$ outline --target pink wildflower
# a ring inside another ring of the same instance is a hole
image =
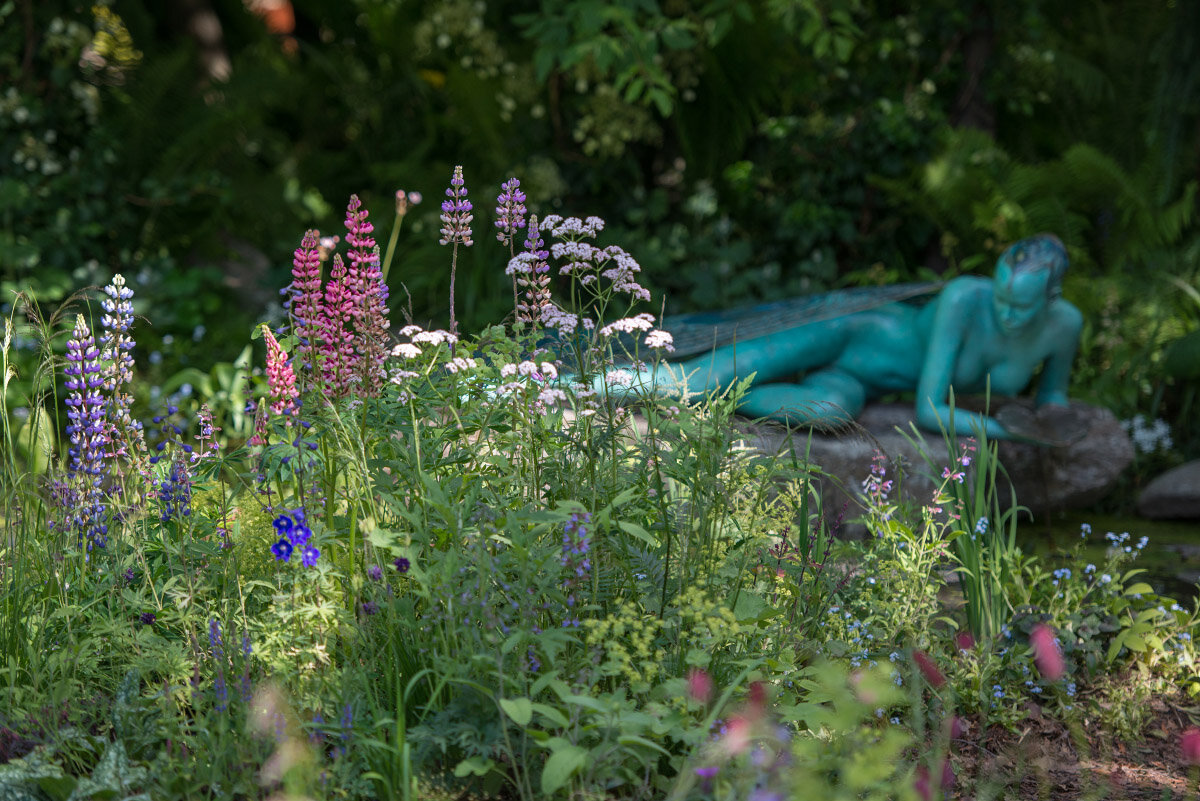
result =
[[[348,233],[346,238],[350,248],[348,256],[350,262],[346,282],[356,347],[356,364],[363,380],[363,393],[373,397],[377,396],[382,386],[388,329],[386,302],[389,290],[383,281],[376,242],[371,235],[374,229],[357,195],[352,195],[348,204],[345,222]]]
[[[1194,728],[1187,729],[1181,736],[1180,743],[1183,758],[1185,762],[1191,765],[1196,765],[1200,764],[1200,729]]]
[[[322,358],[321,362],[322,378],[331,397],[336,398],[349,394],[349,385],[357,364],[354,333],[347,327],[353,316],[353,300],[348,287],[346,266],[339,255],[335,255],[329,281],[325,287],[321,313]]]
[[[927,654],[920,650],[913,650],[913,658],[921,672],[930,685],[936,689],[938,689],[945,685],[946,681],[944,676],[937,667],[933,660]]]
[[[956,635],[956,646],[961,651],[969,651],[975,646],[975,640],[972,634],[966,631],[962,631]]]
[[[264,325],[263,331],[268,350],[267,363],[267,376],[269,393],[272,400],[271,409],[272,414],[294,415],[298,407],[296,400],[300,395],[296,387],[296,377],[285,353],[268,326]]]
[[[752,724],[748,718],[741,716],[737,716],[730,719],[726,726],[725,734],[720,743],[721,749],[729,756],[735,756],[745,751],[750,744]]]
[[[711,678],[704,670],[693,668],[689,673],[687,678],[688,686],[688,693],[691,698],[703,704],[709,702],[713,688],[713,683]]]
[[[1050,680],[1060,679],[1065,674],[1064,660],[1051,628],[1044,624],[1037,624],[1030,635],[1030,642],[1034,652],[1035,663],[1042,676]]]
[[[921,765],[916,768],[916,773],[913,784],[914,789],[922,801],[932,801],[934,795],[929,771],[926,765]]]
[[[313,369],[320,335],[320,320],[322,301],[322,275],[319,242],[319,231],[312,229],[306,232],[299,247],[294,251],[292,289],[293,293],[292,310],[295,332],[298,338],[297,354],[300,358],[302,369]]]

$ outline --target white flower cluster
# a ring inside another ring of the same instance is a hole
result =
[[[654,349],[662,349],[668,352],[674,352],[673,337],[669,332],[662,330],[652,330],[646,336],[644,342],[645,346]]]
[[[551,235],[557,238],[584,237],[594,238],[604,229],[605,223],[600,217],[591,216],[583,220],[574,217],[564,218],[560,215],[552,214],[545,217],[539,227],[544,231],[550,231]]]
[[[1174,446],[1169,425],[1163,419],[1156,419],[1149,423],[1144,415],[1139,414],[1128,420],[1121,421],[1121,425],[1129,433],[1136,451],[1143,454],[1153,453],[1159,451],[1165,452],[1171,450]]]
[[[569,313],[554,304],[549,304],[541,308],[541,321],[545,326],[556,329],[561,333],[567,335],[574,333],[581,324],[585,330],[591,330],[595,327],[592,319]]]
[[[600,328],[600,334],[607,337],[619,332],[624,333],[631,333],[635,331],[650,331],[654,325],[654,316],[648,313],[640,313],[635,316],[621,319]]]
[[[519,375],[539,381],[553,380],[558,377],[557,369],[553,363],[545,361],[537,362],[527,360],[516,364],[504,364],[500,370],[501,377],[511,377]]]

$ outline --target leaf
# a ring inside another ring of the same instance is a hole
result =
[[[578,745],[566,745],[554,751],[546,762],[541,779],[541,787],[544,794],[549,795],[554,793],[566,784],[570,779],[585,763],[587,756],[587,751]]]
[[[459,778],[463,778],[468,775],[483,776],[487,774],[494,768],[495,764],[493,760],[480,756],[473,756],[459,762],[454,769],[454,775]]]
[[[505,713],[518,725],[523,727],[528,725],[532,720],[533,706],[532,701],[528,698],[506,699],[499,699],[499,704]]]
[[[566,728],[569,724],[569,720],[561,711],[554,707],[547,704],[537,703],[533,705],[532,709],[560,728]]]
[[[35,412],[28,417],[20,428],[15,443],[29,463],[30,471],[39,475],[45,472],[49,465],[54,449],[53,424],[45,408],[38,406]]]
[[[1153,594],[1153,589],[1148,583],[1140,582],[1127,587],[1124,591],[1124,594],[1128,596],[1135,595],[1144,595]]]
[[[659,547],[659,542],[641,526],[627,521],[620,521],[616,524],[622,531],[633,536],[648,545],[655,548]]]

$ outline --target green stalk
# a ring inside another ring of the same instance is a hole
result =
[[[385,285],[394,255],[399,232],[405,215],[398,210],[394,219],[393,228],[388,243],[384,259],[381,268],[381,280]]]

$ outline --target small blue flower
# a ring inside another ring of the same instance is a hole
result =
[[[287,538],[280,538],[270,549],[275,556],[276,560],[285,562],[289,561],[294,549],[292,544]]]
[[[308,542],[312,535],[311,529],[305,525],[301,524],[296,524],[287,535],[289,539],[295,548],[303,548]]]
[[[974,530],[976,534],[982,535],[987,532],[989,525],[989,520],[987,516],[981,516],[977,521]]]
[[[993,697],[998,699],[1005,697],[1005,693],[1001,685],[993,685]]]
[[[302,565],[305,567],[314,567],[320,555],[320,551],[316,548],[310,545],[303,550],[302,555]]]

